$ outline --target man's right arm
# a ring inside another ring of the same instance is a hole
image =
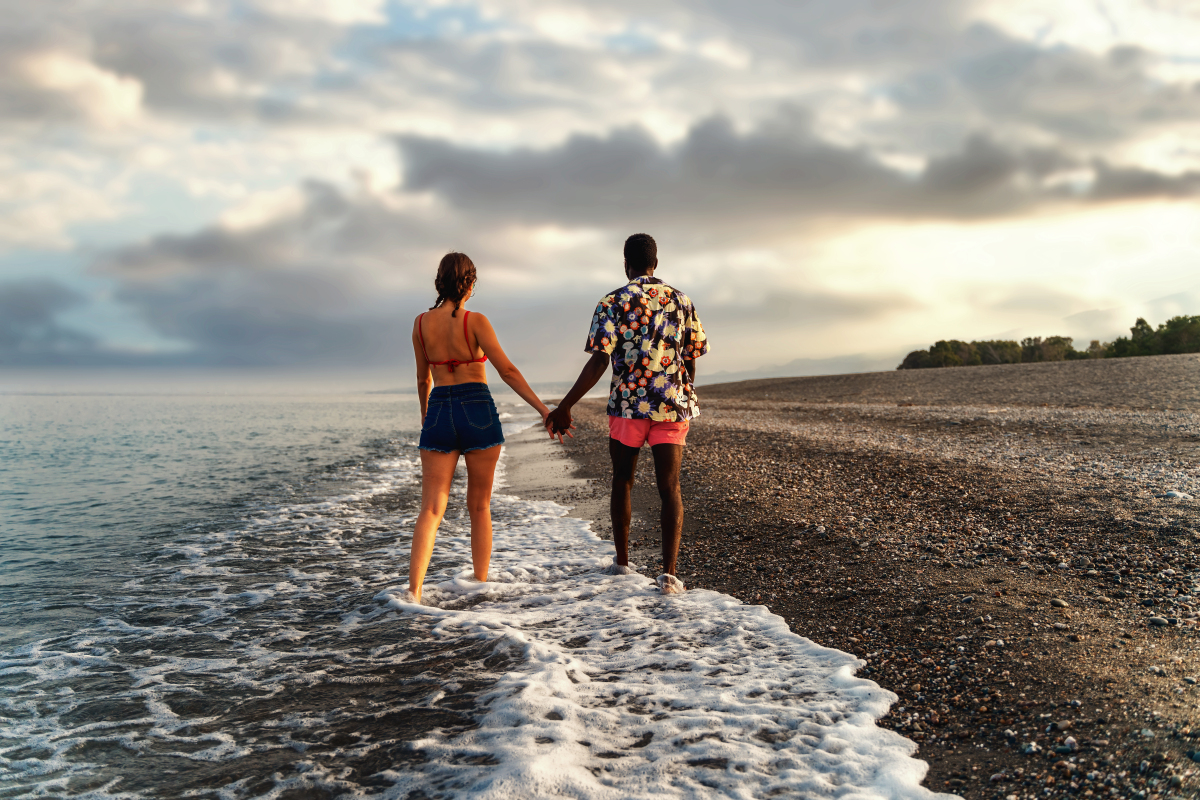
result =
[[[558,406],[550,412],[546,420],[551,437],[558,435],[561,441],[562,434],[570,435],[571,421],[571,408],[590,391],[609,369],[610,357],[606,352],[594,352],[583,368],[574,385]]]

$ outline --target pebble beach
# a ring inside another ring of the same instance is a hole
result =
[[[702,415],[690,432],[682,476],[686,514],[678,574],[690,588],[711,588],[779,614],[796,633],[864,659],[860,673],[901,698],[879,723],[915,741],[930,767],[925,786],[971,798],[1194,796],[1200,783],[1198,706],[1200,601],[1200,466],[1200,356],[1187,355],[766,380],[701,386]],[[520,494],[557,499],[608,537],[608,454],[603,402],[588,401],[577,407],[576,438],[563,447],[538,444],[540,459],[560,459],[562,477],[537,481],[515,469],[511,485]],[[658,504],[649,454],[644,452],[635,489],[631,560],[651,577],[659,567]]]

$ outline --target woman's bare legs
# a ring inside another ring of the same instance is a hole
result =
[[[471,522],[471,549],[475,579],[482,581],[487,581],[492,545],[492,528],[490,504],[496,466],[502,447],[498,445],[484,450],[476,450],[464,454],[467,470],[467,504]]]
[[[421,449],[422,473],[422,505],[414,530],[410,560],[409,581],[409,590],[416,600],[420,600],[423,581],[431,558],[436,532],[445,513],[452,480],[460,452],[443,453]]]
[[[445,513],[454,472],[458,462],[459,452],[443,453],[422,449],[422,506],[415,526],[410,559],[409,590],[416,600],[420,601],[423,582],[431,557],[436,533]],[[471,520],[471,543],[474,574],[479,581],[486,581],[490,562],[492,539],[490,503],[495,470],[501,450],[500,445],[484,450],[472,451],[464,455],[468,474],[467,505]]]

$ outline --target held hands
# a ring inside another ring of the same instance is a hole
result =
[[[565,443],[563,436],[574,438],[571,432],[574,428],[569,408],[559,406],[550,411],[544,418],[543,423],[547,430],[551,439],[557,437],[560,443]]]

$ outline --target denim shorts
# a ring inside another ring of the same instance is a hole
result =
[[[429,396],[428,407],[419,442],[419,449],[448,453],[456,451],[464,453],[493,447],[504,443],[503,432],[495,404],[486,383],[466,383],[435,387]]]

